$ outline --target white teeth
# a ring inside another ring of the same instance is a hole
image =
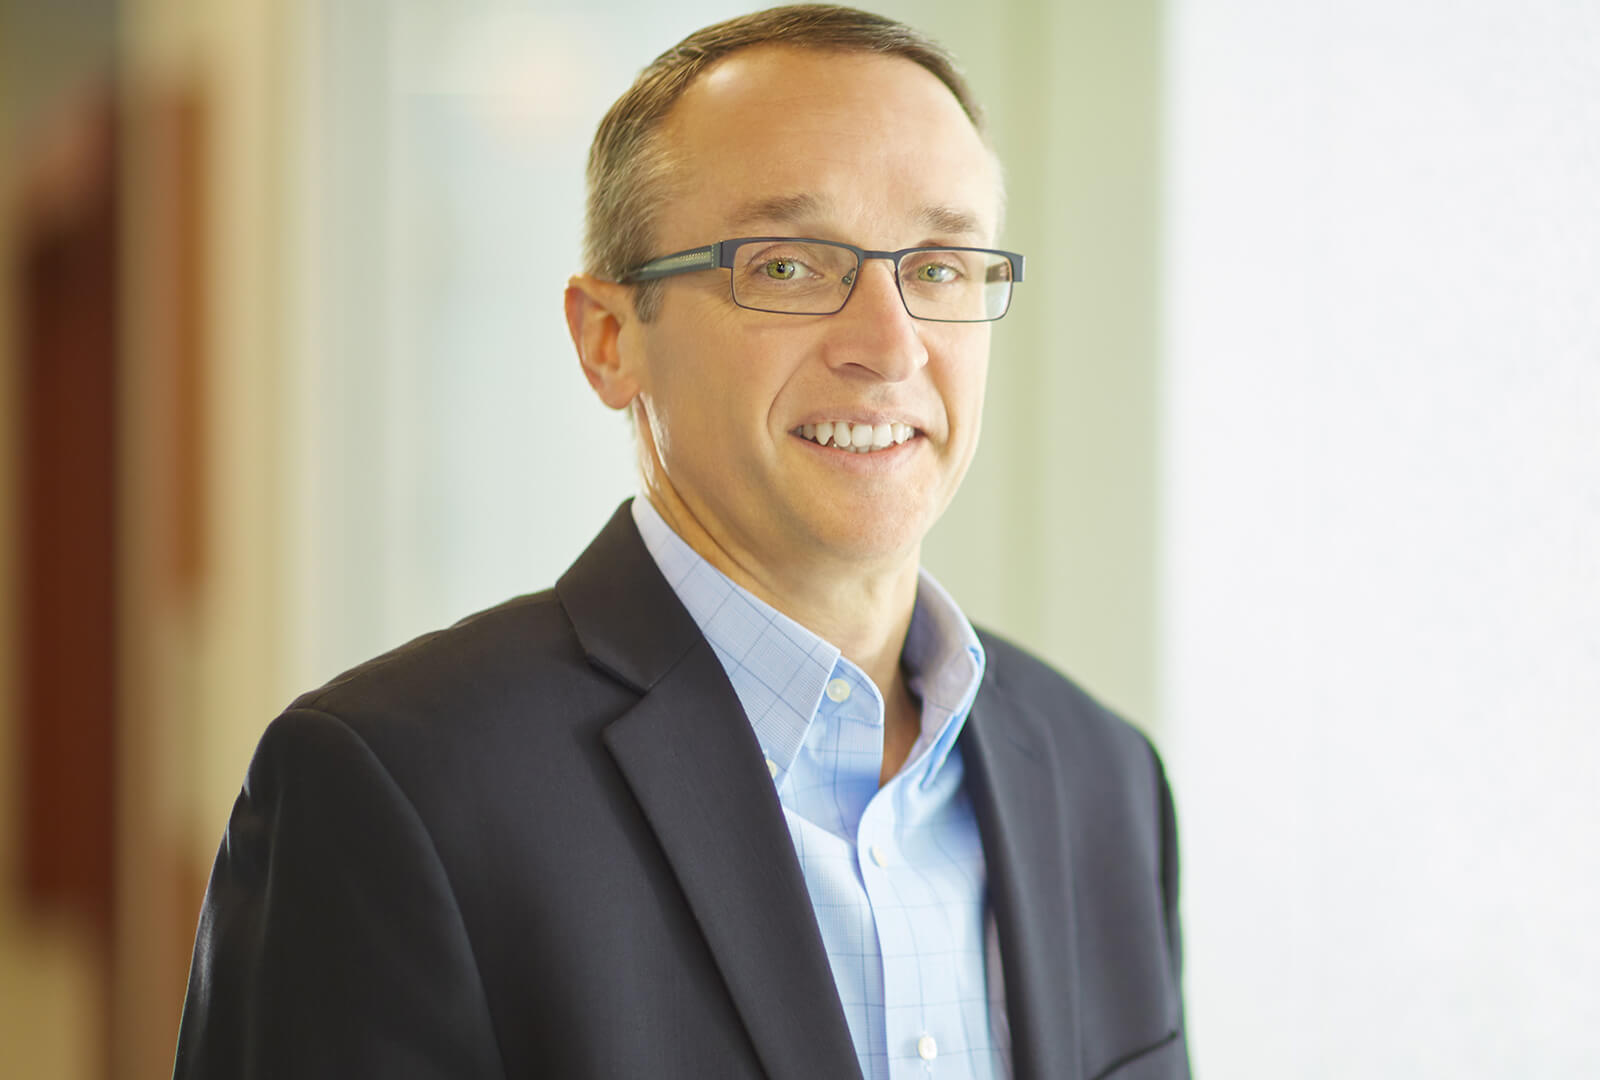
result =
[[[804,424],[794,432],[821,445],[858,453],[868,453],[906,442],[916,434],[916,429],[904,422],[882,422],[877,424],[823,421],[815,424]]]

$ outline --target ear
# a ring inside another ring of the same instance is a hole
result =
[[[571,276],[564,294],[564,307],[569,330],[585,376],[597,395],[611,409],[627,408],[639,392],[638,379],[623,342],[624,334],[636,321],[630,288],[587,274]]]

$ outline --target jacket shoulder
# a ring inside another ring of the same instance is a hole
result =
[[[494,669],[520,658],[524,660],[561,652],[571,639],[569,626],[551,589],[520,596],[466,617],[447,627],[433,630],[356,665],[297,697],[290,707],[334,711],[353,700],[380,697],[431,682],[453,682],[472,678],[485,668]]]
[[[517,597],[420,637],[354,667],[295,699],[288,711],[317,711],[338,717],[377,749],[421,728],[465,734],[471,730],[513,723],[525,730],[530,717],[548,718],[586,711],[572,707],[578,700],[591,704],[625,692],[590,664],[553,589]]]
[[[1047,662],[1003,636],[979,627],[977,631],[986,653],[985,681],[991,690],[1013,706],[1037,716],[1062,751],[1102,763],[1114,760],[1143,773],[1148,770],[1152,757],[1159,763],[1153,744],[1142,730],[1089,693],[1085,688]]]

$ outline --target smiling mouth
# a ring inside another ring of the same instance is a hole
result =
[[[899,445],[916,436],[919,432],[911,425],[899,422],[888,422],[873,424],[837,421],[803,425],[791,433],[825,446],[856,453],[869,453]]]

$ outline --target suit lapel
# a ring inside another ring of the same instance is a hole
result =
[[[1074,923],[1076,911],[1070,874],[1062,777],[1053,774],[1049,735],[1043,719],[1028,703],[1015,701],[998,690],[991,673],[981,685],[961,740],[968,784],[981,835],[1000,945],[1016,1079],[1046,1076],[1081,1080],[1081,1024]]]
[[[859,1076],[855,1052],[793,846],[758,743],[717,657],[648,555],[625,503],[594,543],[560,581],[556,589],[592,662],[642,693],[641,701],[606,728],[602,737],[650,823],[714,957],[767,1074],[776,1080]]]

